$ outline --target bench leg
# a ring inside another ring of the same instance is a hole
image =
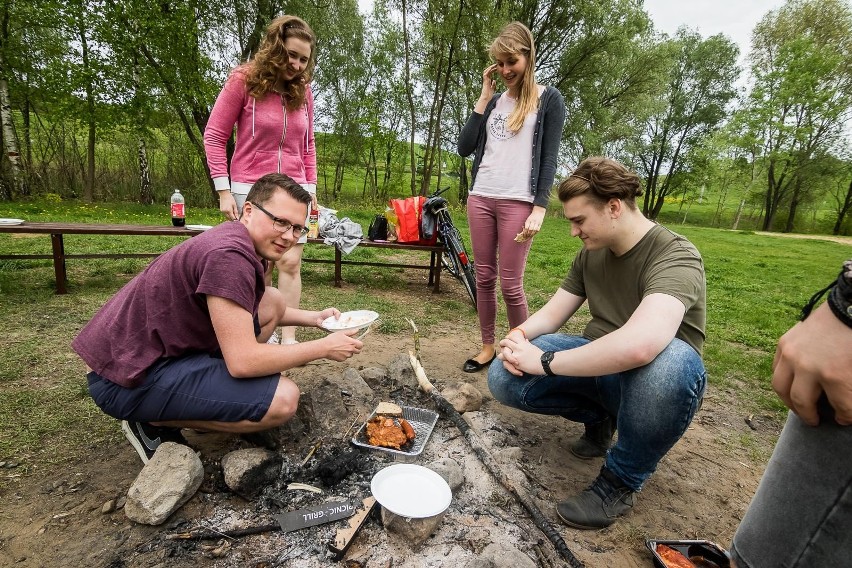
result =
[[[342,284],[342,254],[339,248],[335,247],[335,287],[341,288]]]
[[[432,268],[431,273],[434,277],[434,282],[433,293],[440,293],[440,279],[442,267],[441,263],[442,253],[432,252]]]
[[[67,277],[65,259],[63,235],[59,233],[57,234],[51,234],[52,249],[56,284],[56,294],[67,294]]]

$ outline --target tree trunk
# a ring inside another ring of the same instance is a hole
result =
[[[773,198],[776,191],[776,183],[774,174],[775,166],[774,161],[770,161],[767,171],[767,180],[768,184],[765,202],[765,210],[766,212],[762,226],[762,231],[769,231],[774,221],[774,215]]]
[[[833,231],[833,235],[839,235],[841,231],[846,216],[852,208],[852,181],[850,181],[849,187],[845,196],[844,203],[838,213],[837,219]]]
[[[32,157],[31,130],[31,122],[30,111],[31,107],[28,90],[27,89],[22,110],[23,120],[23,138],[25,157],[23,165],[24,171],[23,195],[29,195],[31,189],[32,181],[34,177],[34,171]]]
[[[409,34],[407,26],[407,0],[402,0],[402,22],[404,42],[405,78],[405,91],[409,106],[410,130],[409,142],[410,160],[410,172],[411,176],[410,185],[410,191],[412,196],[416,195],[416,167],[415,144],[416,119],[410,74],[411,59]]]
[[[20,156],[17,136],[15,131],[8,88],[8,83],[5,77],[0,77],[0,122],[2,122],[2,135],[5,152],[10,164],[11,182],[8,187],[4,184],[0,192],[0,198],[7,201],[16,195],[24,194],[24,176]],[[0,61],[0,70],[4,69],[3,61]]]
[[[801,184],[802,186],[801,176],[797,176],[791,201],[788,217],[784,228],[782,232],[787,233],[793,233],[796,214],[800,200]]]
[[[83,198],[85,202],[91,203],[94,198],[95,160],[96,127],[94,93],[92,75],[90,67],[88,43],[86,35],[86,29],[82,17],[78,21],[78,30],[82,56],[83,72],[85,79],[85,85],[88,133],[86,150],[87,154],[86,164],[84,172],[84,179]]]

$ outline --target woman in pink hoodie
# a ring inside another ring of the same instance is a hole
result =
[[[205,129],[204,141],[209,170],[220,199],[220,211],[230,220],[238,219],[248,192],[253,183],[265,174],[274,172],[286,174],[312,194],[312,208],[316,208],[316,184],[317,176],[314,131],[314,105],[310,84],[315,64],[316,37],[309,25],[298,17],[286,15],[273,19],[253,59],[233,70],[217,99]],[[306,235],[277,262],[279,273],[278,287],[290,307],[299,307],[301,292],[300,266]],[[284,327],[281,343],[296,343],[294,327]],[[236,131],[234,152],[229,167],[226,147],[235,126]]]

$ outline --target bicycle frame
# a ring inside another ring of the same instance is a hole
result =
[[[434,199],[449,188],[444,188],[438,190],[429,197],[425,206],[431,214],[435,215],[438,235],[445,247],[445,251],[442,257],[442,265],[448,272],[462,283],[476,308],[476,283],[473,262],[468,255],[461,235],[455,226],[449,213],[446,199]]]

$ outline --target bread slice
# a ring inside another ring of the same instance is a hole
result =
[[[402,417],[403,413],[402,409],[399,405],[389,402],[383,402],[385,401],[379,403],[375,410],[375,414],[379,414],[392,417]]]

